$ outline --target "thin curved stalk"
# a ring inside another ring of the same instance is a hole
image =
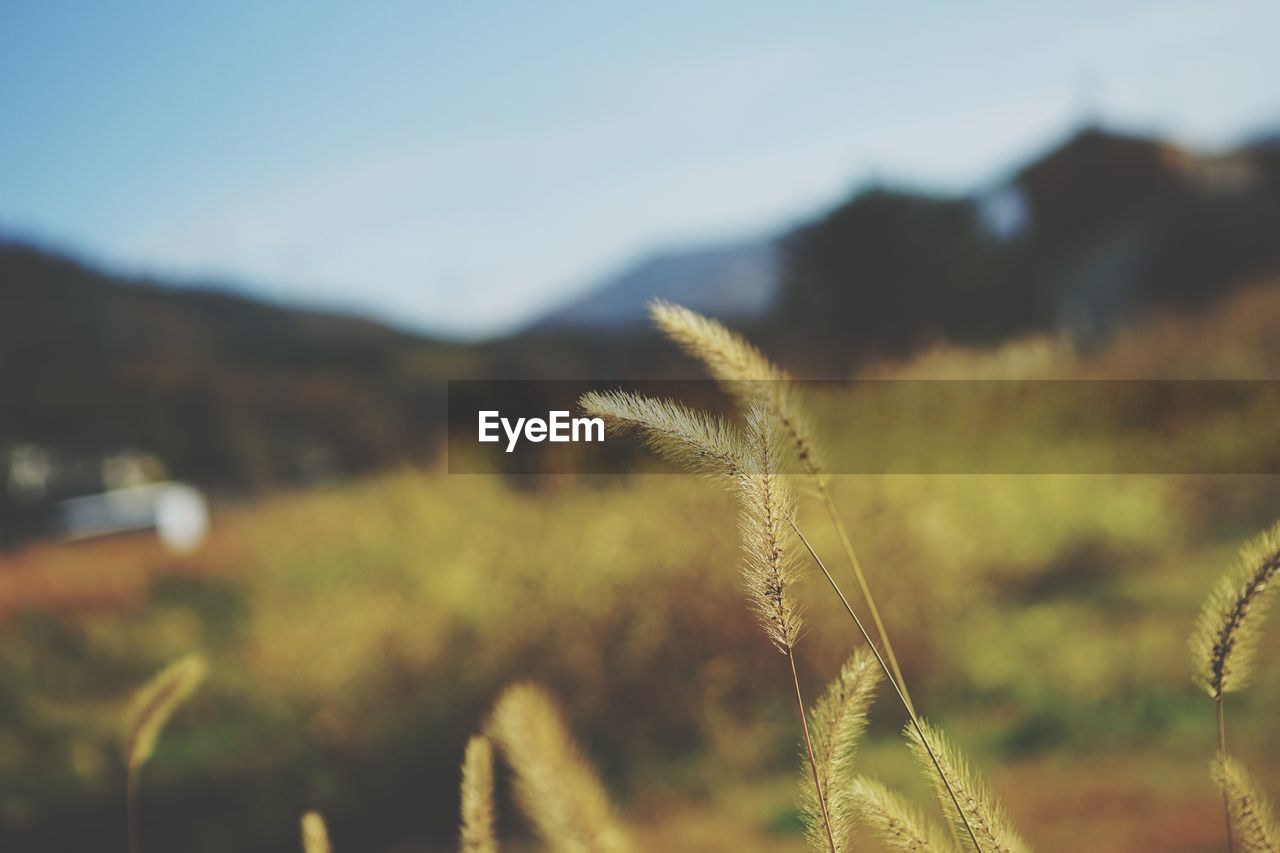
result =
[[[787,648],[787,655],[793,680],[797,709],[801,721],[804,742],[811,771],[823,819],[825,832],[833,853],[838,853],[828,812],[825,794],[821,787],[817,770],[816,758],[813,748],[795,662],[793,649]]]
[[[1217,697],[1217,723],[1219,755],[1226,756],[1225,716],[1224,709],[1224,695],[1220,692]],[[1231,823],[1230,798],[1224,787],[1223,794],[1223,802],[1226,825],[1226,830],[1228,846],[1228,853],[1234,853],[1234,835]]]
[[[972,843],[977,853],[982,853],[982,848],[964,810],[946,777],[938,760],[932,749],[914,710],[900,686],[894,678],[887,663],[860,619],[849,603],[844,594],[815,550],[792,519],[791,526],[841,601],[890,682],[908,714],[910,721],[933,764],[963,822]]]
[[[835,528],[860,589],[863,598],[867,605],[879,639],[884,648],[892,673],[886,673],[892,681],[895,681],[909,710],[914,711],[914,707],[903,675],[874,598],[855,552],[850,538],[823,477],[816,477],[820,495]]]

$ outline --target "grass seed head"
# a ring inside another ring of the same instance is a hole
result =
[[[516,799],[547,847],[564,853],[611,853],[630,849],[630,844],[601,782],[574,742],[555,703],[543,688],[529,683],[513,685],[504,692],[494,707],[486,729],[514,773]]]
[[[181,704],[190,697],[205,679],[209,668],[204,658],[196,654],[190,654],[168,665],[154,676],[135,693],[125,713],[123,748],[126,765],[132,770],[136,770],[150,760],[160,733]]]
[[[1203,606],[1190,640],[1195,680],[1212,698],[1243,689],[1247,684],[1261,631],[1270,602],[1273,583],[1280,568],[1280,525],[1278,523],[1242,547],[1237,566],[1220,579]]]
[[[1233,843],[1245,853],[1277,853],[1280,849],[1280,829],[1277,825],[1270,801],[1253,780],[1240,762],[1228,755],[1219,754],[1215,759],[1211,768],[1211,776],[1226,799]]]
[[[467,744],[463,761],[460,797],[461,809],[460,850],[464,853],[496,853],[497,845],[494,827],[495,822],[493,760],[491,741],[482,736],[473,736]]]

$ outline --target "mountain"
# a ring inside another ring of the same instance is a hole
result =
[[[1012,171],[1003,184],[971,194],[943,195],[873,185],[798,228],[761,238],[661,253],[627,268],[531,324],[522,336],[639,333],[647,325],[646,302],[664,298],[738,325],[751,325],[768,338],[773,330],[791,348],[816,350],[814,362],[841,373],[869,351],[902,351],[939,337],[972,341],[996,340],[1034,328],[1059,328],[1089,340],[1160,305],[1191,305],[1217,296],[1223,287],[1280,263],[1274,232],[1280,225],[1280,150],[1267,135],[1228,153],[1204,154],[1158,139],[1087,126]],[[809,330],[797,338],[786,327]]]
[[[430,340],[363,319],[273,305],[233,294],[111,274],[37,247],[0,242],[0,528],[14,486],[7,464],[43,459],[73,473],[111,458],[155,458],[175,477],[232,491],[353,474],[437,455],[445,422],[446,379],[627,379],[699,377],[698,366],[659,339],[647,323],[645,303],[661,297],[726,320],[806,376],[847,377],[868,359],[939,341],[996,342],[1037,330],[1064,330],[1087,342],[1154,310],[1199,309],[1244,282],[1261,279],[1280,267],[1280,148],[1262,143],[1208,156],[1156,140],[1087,128],[1010,173],[1007,181],[978,194],[946,195],[871,186],[802,225],[774,236],[666,252],[625,270],[516,335],[466,346]]]
[[[729,320],[751,320],[764,315],[775,301],[780,280],[781,260],[776,242],[770,238],[706,246],[658,254],[587,289],[586,294],[551,312],[532,325],[535,331],[579,329],[617,329],[647,324],[646,304],[655,298],[675,301],[701,312]]]
[[[215,290],[176,287],[113,275],[31,246],[0,242],[0,463],[0,475],[13,448],[40,446],[69,466],[133,447],[161,458],[169,474],[204,484],[237,488],[355,472],[424,457],[434,450],[433,430],[438,431],[444,389],[432,380],[465,372],[466,352],[458,347],[424,339],[366,320],[327,313],[287,308]]]
[[[1000,185],[982,193],[949,196],[881,187],[869,188],[783,237],[783,278],[774,321],[780,329],[804,329],[795,346],[806,347],[824,373],[845,374],[869,354],[906,351],[939,339],[976,343],[995,342],[1034,330],[1059,330],[1087,344],[1153,311],[1196,310],[1241,285],[1280,269],[1280,154],[1259,145],[1208,155],[1157,139],[1086,127],[1015,171]]]

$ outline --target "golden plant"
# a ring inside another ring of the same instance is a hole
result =
[[[799,575],[792,520],[795,509],[790,489],[777,469],[781,450],[776,422],[763,408],[753,407],[747,414],[747,436],[741,437],[735,427],[721,419],[689,409],[677,403],[621,392],[592,392],[579,401],[584,410],[620,427],[640,429],[649,447],[684,469],[736,485],[741,505],[739,524],[743,551],[742,575],[749,603],[768,638],[788,660],[809,765],[819,826],[827,848],[838,849],[827,810],[827,797],[819,776],[794,654],[803,620],[791,590]]]
[[[673,401],[653,398],[622,391],[587,392],[578,403],[584,411],[605,421],[607,428],[611,424],[615,431],[635,430],[640,432],[646,445],[676,466],[691,472],[715,478],[738,478],[746,467],[746,452],[740,432],[730,423],[719,417],[691,409]]]
[[[565,853],[609,853],[631,849],[631,844],[598,777],[585,759],[566,728],[559,710],[545,690],[533,684],[523,683],[510,686],[497,701],[486,726],[486,732],[498,747],[514,774],[516,799],[546,845],[551,849]]]
[[[793,558],[770,572],[769,563],[795,550],[782,547],[783,541],[798,538],[833,589],[903,705],[923,751],[932,760],[931,774],[946,792],[974,850],[982,852],[982,844],[928,739],[912,704],[860,566],[828,491],[809,428],[789,377],[750,344],[715,321],[669,303],[656,303],[651,307],[656,321],[678,344],[699,358],[739,401],[747,421],[748,436],[739,440],[732,425],[712,416],[687,409],[677,403],[618,392],[586,394],[580,402],[585,410],[623,427],[638,429],[651,448],[692,472],[738,483],[743,498],[742,530],[747,559],[744,572],[750,600],[773,643],[788,656],[816,804],[827,846],[835,852],[837,843],[828,809],[831,794],[821,781],[794,659],[794,647],[800,624],[798,606],[784,593],[798,574]],[[794,505],[781,477],[780,446],[788,443],[821,490],[875,622],[885,652],[883,656],[839,585],[794,520]],[[761,485],[769,485],[771,498],[785,497],[786,512],[767,516],[771,525],[784,520],[786,530],[772,530],[773,540],[760,534]]]
[[[461,821],[460,832],[460,850],[464,853],[496,853],[498,847],[495,835],[493,758],[491,742],[483,736],[472,736],[467,745],[464,756],[460,796]]]
[[[945,853],[955,849],[950,839],[940,832],[936,826],[901,796],[895,793],[879,782],[864,776],[853,778],[849,791],[850,800],[857,816],[870,826],[884,846],[895,853]]]
[[[1280,568],[1280,523],[1263,533],[1242,547],[1237,567],[1221,578],[1204,604],[1190,640],[1196,681],[1213,699],[1220,700],[1223,694],[1240,690],[1246,686],[1256,652],[1261,626],[1270,603],[1272,582]]]
[[[1241,690],[1246,686],[1255,656],[1263,622],[1270,604],[1272,584],[1280,567],[1280,522],[1243,545],[1236,566],[1219,580],[1204,603],[1190,638],[1194,681],[1216,702],[1218,753],[1224,760],[1214,766],[1226,768],[1227,749],[1224,698],[1226,693]],[[1225,783],[1227,776],[1214,772],[1222,792],[1229,850],[1234,848],[1238,810]]]
[[[751,469],[740,477],[741,505],[740,526],[744,556],[742,572],[750,603],[760,620],[765,633],[788,661],[822,833],[832,853],[838,852],[831,816],[828,812],[828,794],[821,781],[795,660],[795,647],[800,635],[802,619],[790,588],[799,578],[791,521],[794,511],[794,501],[783,479],[776,470],[779,449],[777,432],[770,417],[760,408],[751,408],[747,421],[747,443]]]
[[[792,656],[800,635],[803,620],[791,589],[800,578],[801,571],[796,555],[796,542],[790,523],[794,513],[794,500],[784,479],[775,469],[779,450],[776,433],[769,418],[760,410],[754,408],[748,415],[747,439],[752,468],[739,479],[741,505],[740,522],[743,556],[742,573],[749,600],[767,636],[782,653]]]
[[[304,853],[331,853],[332,848],[328,833],[327,827],[323,818],[318,812],[311,811],[304,814],[300,821],[301,842]]]
[[[152,757],[160,734],[179,706],[193,694],[207,676],[208,666],[204,658],[197,654],[190,654],[167,665],[133,694],[124,716],[123,755],[127,770],[126,787],[130,850],[137,853],[139,846],[137,818],[137,804],[140,768]]]
[[[925,755],[930,759],[930,766],[925,769],[948,795],[953,810],[959,817],[974,849],[979,853],[983,850],[976,831],[970,824],[967,810],[962,807],[962,803],[939,757],[934,753],[931,738],[926,737],[924,725],[899,686],[893,679],[887,663],[876,647],[869,633],[820,557],[801,531],[792,524],[797,536],[803,544],[846,610],[866,645],[885,674],[908,715],[908,728],[912,730]],[[959,834],[955,827],[950,825],[958,843]]]
[[[1211,766],[1211,777],[1220,789],[1226,803],[1231,836],[1245,853],[1280,853],[1280,829],[1277,825],[1270,802],[1251,778],[1240,762],[1225,753],[1219,753]]]
[[[969,841],[975,849],[1006,853],[1017,853],[1029,849],[1013,826],[994,794],[984,782],[973,774],[964,758],[939,730],[923,722],[918,726],[907,725],[905,732],[910,740],[912,751],[924,772],[932,777],[938,801],[956,833],[966,832],[961,841]]]
[[[662,331],[688,354],[702,362],[709,372],[736,399],[743,410],[758,405],[771,413],[789,439],[793,451],[803,470],[810,475],[838,537],[872,619],[879,640],[892,670],[891,677],[897,684],[907,705],[915,710],[893,646],[848,532],[828,487],[829,476],[823,467],[817,441],[793,378],[784,370],[773,363],[756,347],[718,322],[683,307],[663,301],[656,301],[650,304],[651,316]]]
[[[801,809],[811,847],[822,850],[825,841],[821,821],[824,814],[828,817],[838,850],[849,849],[849,838],[856,820],[853,799],[854,759],[859,741],[866,727],[867,715],[881,673],[872,654],[864,648],[856,651],[843,665],[839,674],[811,709],[809,723],[817,771],[813,781],[806,780],[802,787]]]
[[[650,314],[656,325],[679,347],[703,362],[715,378],[728,382],[770,382],[787,379],[785,372],[771,362],[761,351],[717,321],[699,314],[683,306],[659,299],[649,303]],[[742,393],[751,393],[753,397],[745,402],[748,406],[762,402],[757,395],[772,393],[765,387],[755,387],[745,384],[739,387]]]

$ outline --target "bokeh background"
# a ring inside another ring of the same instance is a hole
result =
[[[800,376],[822,378],[1276,378],[1280,371],[1280,9],[1272,3],[899,4],[874,10],[846,4],[377,4],[8,3],[0,11],[0,848],[19,852],[126,849],[119,715],[131,691],[167,661],[198,650],[212,661],[211,680],[167,730],[142,782],[144,850],[292,850],[301,811],[322,810],[340,851],[431,851],[453,846],[461,749],[504,684],[533,677],[554,691],[645,850],[798,850],[797,737],[781,661],[753,624],[739,593],[734,509],[728,497],[689,477],[592,475],[569,466],[518,477],[449,475],[444,455],[446,380],[697,378],[697,369],[648,328],[644,303],[664,297],[726,320]],[[1221,806],[1206,776],[1215,736],[1212,703],[1191,685],[1185,642],[1199,604],[1242,540],[1280,516],[1280,482],[1269,476],[837,476],[832,484],[888,621],[916,699],[988,773],[1026,837],[1044,850],[1222,850]],[[1229,702],[1233,741],[1269,790],[1280,794],[1273,631],[1254,687]],[[816,693],[851,649],[849,628],[817,582],[807,582],[801,679]],[[874,709],[862,767],[925,802],[926,791],[899,742],[900,714],[883,699]],[[1169,441],[1244,443],[1265,471],[1278,463],[1274,420],[1257,419],[1218,437],[1198,421]],[[503,836],[527,847],[530,833],[503,793]],[[818,549],[837,553],[818,505],[803,499]]]

